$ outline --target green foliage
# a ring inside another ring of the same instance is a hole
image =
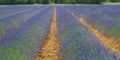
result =
[[[0,28],[1,32],[0,30],[0,36],[4,36],[6,33],[6,29],[4,24],[0,23]]]
[[[19,49],[12,47],[6,48],[8,47],[0,47],[3,49],[0,50],[2,55],[0,55],[2,58],[1,57],[0,59],[5,60],[7,59],[12,60],[24,60],[24,58],[25,58],[23,54]],[[2,57],[2,56],[3,56],[4,57]]]
[[[68,35],[70,35],[68,34],[72,31],[78,31],[82,29],[78,26],[73,26],[73,27],[66,29],[62,34],[60,38],[61,40],[65,40],[63,39]]]
[[[99,4],[105,2],[120,2],[120,0],[0,0],[0,4],[2,5],[3,4],[35,4],[33,3],[42,4],[50,4],[54,3],[59,4]]]

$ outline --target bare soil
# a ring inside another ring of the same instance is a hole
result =
[[[58,56],[59,47],[59,43],[56,37],[57,33],[58,29],[57,31],[56,18],[56,9],[54,9],[53,19],[50,27],[50,31],[48,32],[50,32],[48,36],[44,41],[46,42],[43,43],[43,47],[41,49],[39,54],[37,55],[36,60],[60,60]]]
[[[82,18],[77,18],[80,22],[91,30],[91,31],[98,39],[102,44],[102,45],[106,47],[111,51],[119,55],[120,55],[120,42],[119,42],[114,38],[111,36],[106,35],[102,32],[100,31],[95,27],[90,24]]]

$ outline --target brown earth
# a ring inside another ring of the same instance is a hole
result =
[[[120,42],[119,42],[114,38],[112,36],[106,35],[102,32],[100,31],[95,27],[90,24],[82,18],[76,17],[82,24],[89,28],[91,32],[95,35],[102,44],[104,46],[110,50],[110,51],[115,53],[119,55],[120,55]]]
[[[50,31],[48,32],[50,32],[47,38],[45,39],[42,47],[39,54],[37,55],[36,60],[60,60],[58,56],[59,47],[59,43],[56,37],[57,33],[58,29],[57,31],[56,18],[56,9],[54,9],[53,19],[50,27]]]
[[[2,38],[7,34],[0,34],[0,38]]]

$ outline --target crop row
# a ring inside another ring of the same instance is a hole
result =
[[[0,20],[0,38],[4,37],[7,33],[12,31],[13,30],[17,29],[18,28],[24,23],[31,18],[35,16],[40,12],[41,12],[45,9],[47,8],[43,8],[39,7],[40,8],[35,8],[28,11],[25,11],[21,13],[12,15],[8,17],[4,18]]]
[[[96,6],[78,6],[74,7],[74,6],[65,7],[64,9],[65,9],[71,13],[73,13],[77,16],[81,18],[85,18],[83,19],[85,20],[91,24],[92,25],[96,27],[101,31],[105,33],[107,35],[111,36],[115,38],[119,41],[120,41],[120,32],[119,34],[120,30],[120,27],[119,29],[120,25],[120,6],[118,5],[100,5]]]
[[[15,15],[26,12],[27,11],[34,9],[46,7],[44,6],[15,6],[11,7],[12,6],[4,8],[0,7],[0,19],[3,19],[7,17],[11,17],[11,16]]]
[[[10,32],[3,38],[0,41],[0,60],[34,60],[35,58],[35,54],[36,56],[39,51],[41,47],[43,40],[45,37],[46,36],[48,35],[50,24],[52,19],[53,11],[53,7],[49,7],[47,8],[41,12],[39,11],[36,12],[40,12],[36,14],[36,15],[29,19],[23,24],[18,28],[17,29]]]
[[[101,44],[99,40],[89,31],[89,29],[84,26],[76,19],[71,15],[65,11],[64,10],[62,7],[57,7],[57,16],[58,32],[58,36],[57,34],[58,39],[60,42],[60,49],[59,54],[62,58],[64,60],[119,60],[118,56],[113,53]]]
[[[31,6],[8,6],[6,7],[0,7],[0,19],[13,15],[18,14],[25,11],[29,10],[35,8],[33,9],[37,8],[41,8],[39,7],[35,6],[37,7]]]

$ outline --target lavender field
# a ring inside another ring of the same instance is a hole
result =
[[[79,6],[71,5],[66,6],[56,5],[29,5],[12,5],[6,6],[8,5],[4,6],[0,6],[0,60],[120,60],[120,5],[77,5]]]

